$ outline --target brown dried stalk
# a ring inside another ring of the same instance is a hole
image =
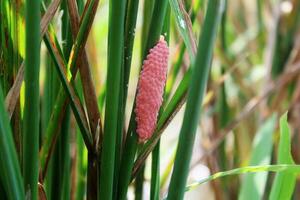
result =
[[[79,69],[81,77],[83,87],[83,91],[87,109],[91,130],[93,135],[95,136],[98,124],[98,120],[99,121],[100,131],[100,137],[102,134],[102,125],[100,117],[100,113],[98,109],[97,98],[94,85],[92,79],[90,68],[85,48],[83,46],[82,54],[78,59]],[[79,21],[79,15],[76,2],[75,0],[68,0],[68,8],[71,21],[71,28],[73,39],[75,39],[78,33],[79,29],[80,22]],[[96,11],[97,6],[99,1],[96,1],[98,2],[93,5],[95,5],[93,9],[93,17],[91,18],[94,18]],[[95,142],[95,138],[94,139]]]

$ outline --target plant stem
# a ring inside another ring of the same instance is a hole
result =
[[[39,133],[39,81],[40,59],[40,1],[34,0],[26,0],[26,16],[25,20],[26,24],[26,47],[25,70],[25,96],[24,117],[23,148],[23,167],[24,185],[26,193],[26,196],[30,196],[30,199],[36,200],[38,197],[37,187],[38,187],[38,171]]]
[[[119,88],[121,77],[120,78],[123,57],[124,35],[125,8],[126,2],[125,0],[109,0],[109,25],[108,48],[108,61],[107,84],[107,89],[104,130],[103,147],[101,156],[101,160],[100,183],[98,199],[105,199],[110,200],[113,196],[113,190],[115,153],[118,118]]]
[[[160,142],[159,140],[155,147],[152,153],[152,157],[151,172],[151,182],[150,195],[150,199],[153,200],[159,200],[159,196],[160,178]]]
[[[208,79],[212,58],[214,43],[218,26],[219,26],[221,13],[222,0],[210,0],[208,3],[208,8],[199,42],[198,50],[194,66],[188,94],[186,108],[184,116],[183,123],[180,133],[178,147],[176,155],[174,167],[169,188],[168,199],[171,200],[183,199],[187,177],[188,176],[190,160],[191,160],[193,146],[197,127],[200,116],[200,110]]]

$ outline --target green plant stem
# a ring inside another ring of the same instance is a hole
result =
[[[212,58],[214,43],[218,26],[219,26],[221,13],[222,0],[212,0],[208,2],[208,8],[199,42],[198,52],[196,57],[189,89],[183,123],[180,133],[178,147],[176,155],[174,167],[169,188],[168,199],[170,200],[183,199],[186,181],[188,175],[190,159],[191,159],[195,135],[200,115],[200,110],[208,79]]]
[[[80,135],[79,129],[77,127],[76,140],[77,138],[77,143],[76,148],[77,146],[77,151],[76,156],[77,154],[76,165],[77,170],[76,177],[76,198],[74,199],[79,200],[85,199],[84,198],[85,194],[86,190],[85,191],[86,185],[86,178],[85,180],[86,174],[86,170],[87,172],[86,165],[84,159],[86,151],[83,140],[82,139]]]
[[[124,131],[125,113],[126,106],[127,100],[128,88],[131,65],[133,46],[134,43],[137,15],[139,0],[128,0],[126,7],[126,17],[124,35],[125,33],[124,40],[124,45],[123,66],[122,68],[121,79],[119,105],[119,114],[117,135],[116,144],[115,168],[114,186],[115,190],[114,195],[115,193],[114,199],[119,195],[117,195],[119,176],[120,167],[122,151],[126,136],[126,132]]]
[[[121,166],[120,170],[120,174],[122,174],[123,175],[119,177],[119,182],[118,199],[122,200],[126,199],[127,195],[128,186],[130,182],[131,178],[131,172],[134,161],[136,150],[137,152],[138,137],[136,133],[127,136],[124,149],[122,156]]]
[[[109,200],[113,198],[114,174],[114,169],[116,140],[118,119],[119,89],[121,78],[121,70],[123,57],[124,35],[125,8],[126,2],[125,0],[110,0],[109,5],[109,25],[108,48],[108,61],[107,84],[105,119],[104,130],[103,147],[101,155],[101,159],[100,182],[98,199],[105,199]]]
[[[135,188],[134,188],[135,190],[135,200],[142,200],[143,198],[144,181],[145,181],[144,177],[145,169],[145,165],[143,165],[137,176],[136,180],[135,181],[135,186],[134,184]]]
[[[26,196],[30,195],[30,199],[35,200],[38,198],[38,194],[37,190],[38,184],[38,170],[39,134],[39,80],[40,58],[40,1],[32,0],[26,0],[26,47],[25,70],[25,99],[23,127],[24,127],[23,138],[23,167],[24,185],[26,193]]]
[[[160,178],[160,142],[159,140],[155,147],[152,153],[152,157],[151,172],[151,182],[150,195],[150,199],[153,200],[159,200],[159,196]]]

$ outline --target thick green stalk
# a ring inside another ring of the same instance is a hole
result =
[[[58,157],[57,162],[54,162],[54,164],[58,169],[57,173],[52,175],[58,176],[57,182],[52,182],[53,186],[51,187],[57,187],[58,189],[57,195],[58,199],[70,199],[70,174],[71,176],[70,167],[70,160],[71,162],[70,153],[70,118],[71,114],[70,110],[70,106],[67,106],[65,114],[63,119],[59,136],[57,142],[55,146],[57,152],[56,156]],[[62,44],[64,57],[68,59],[72,45],[72,39],[70,29],[70,23],[68,14],[67,9],[67,1],[63,0],[61,6],[63,12],[62,21],[62,41],[66,41]]]
[[[139,0],[128,0],[126,8],[126,16],[124,38],[124,48],[123,61],[123,65],[121,73],[121,77],[119,105],[119,114],[117,135],[116,144],[115,168],[115,177],[114,184],[115,190],[114,195],[115,194],[114,198],[118,197],[117,196],[118,183],[122,151],[123,144],[125,137],[124,131],[123,131],[125,119],[125,111],[127,99],[128,87],[131,65],[134,40],[135,36],[135,32]]]
[[[143,57],[144,51],[144,50],[146,47],[147,40],[149,32],[149,30],[151,22],[153,11],[155,3],[156,0],[148,0],[144,2],[143,9],[143,21],[141,41],[141,57]]]
[[[58,165],[59,169],[60,185],[61,185],[60,192],[60,199],[70,199],[70,187],[71,173],[70,169],[71,169],[70,165],[71,161],[70,152],[70,120],[71,112],[70,107],[68,107],[63,120],[62,125],[61,133],[58,139],[57,145],[59,152],[59,162],[54,164]]]
[[[150,26],[148,34],[148,39],[144,50],[143,51],[143,59],[145,58],[148,53],[149,49],[153,47],[154,43],[155,45],[159,38],[159,37],[161,34],[164,23],[165,16],[167,9],[168,1],[166,0],[157,0],[155,3],[153,12]]]
[[[20,200],[24,199],[24,188],[22,182],[21,170],[19,164],[12,133],[10,126],[9,120],[8,116],[4,107],[4,99],[1,84],[0,85],[0,142],[0,168],[1,172],[0,179],[0,186],[6,192],[0,194],[5,200],[5,196],[10,200]],[[1,190],[0,188],[0,192],[2,192]]]
[[[150,200],[159,200],[159,196],[160,178],[160,142],[159,140],[155,147],[152,153],[151,173],[151,181],[150,196]]]
[[[122,174],[123,175],[119,177],[119,183],[118,198],[116,199],[125,200],[127,197],[127,192],[131,177],[131,173],[138,144],[138,138],[137,134],[133,131],[131,135],[127,136],[122,157],[121,167],[120,170],[120,174]],[[135,125],[134,130],[136,127]]]
[[[42,133],[46,133],[47,126],[49,122],[54,105],[59,89],[60,84],[59,79],[54,67],[53,63],[49,54],[46,55],[46,60],[45,64],[46,68],[46,74],[44,86],[44,92],[42,104]],[[51,194],[52,180],[52,168],[53,164],[52,159],[49,164],[49,169],[45,179],[44,186],[45,184],[46,193],[48,198],[51,199]],[[42,141],[44,137],[44,135],[43,134],[42,137]]]
[[[144,184],[145,178],[144,180],[145,169],[145,165],[143,165],[136,178],[135,183],[135,189],[134,187],[135,191],[134,190],[135,194],[135,200],[143,200],[143,194]]]
[[[80,135],[79,129],[77,127],[77,132],[76,136],[77,142],[76,151],[77,149],[76,157],[77,155],[76,162],[76,184],[77,182],[76,189],[76,200],[80,200],[84,199],[85,194],[86,182],[86,178],[85,180],[87,170],[86,163],[86,161],[84,160],[86,152],[87,152],[82,139]]]
[[[101,162],[100,181],[99,194],[98,199],[105,199],[110,200],[113,196],[114,174],[114,170],[116,139],[118,119],[118,110],[120,85],[121,77],[120,78],[123,57],[124,35],[125,8],[126,2],[125,0],[110,0],[109,5],[109,25],[108,48],[108,61],[107,84],[107,89],[105,117],[104,132],[103,144],[103,148],[101,156]]]
[[[180,133],[178,147],[176,155],[174,167],[169,188],[168,199],[171,200],[183,199],[187,177],[188,176],[190,160],[191,160],[193,146],[197,127],[200,116],[200,110],[208,79],[212,58],[213,50],[216,34],[220,21],[222,2],[222,0],[210,0],[208,3],[208,8],[199,42],[198,50],[194,65],[190,86],[188,93],[186,108],[184,116],[183,123]]]
[[[24,185],[26,193],[26,196],[30,196],[30,199],[36,200],[38,196],[37,188],[38,186],[38,176],[39,168],[38,170],[39,134],[39,80],[40,58],[40,1],[32,0],[26,0],[26,16],[25,20],[26,24],[26,46],[25,69],[25,97],[24,116],[23,147],[23,167]]]

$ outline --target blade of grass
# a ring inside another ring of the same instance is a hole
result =
[[[152,153],[151,173],[151,180],[150,195],[150,199],[153,200],[159,200],[159,191],[160,183],[160,142],[159,140],[155,147]]]
[[[39,158],[38,160],[39,146],[39,80],[40,58],[40,1],[32,0],[26,0],[26,15],[25,19],[26,25],[26,43],[25,72],[25,104],[24,108],[23,131],[23,168],[24,184],[26,195],[30,197],[30,199],[36,200],[38,197],[38,191],[37,193],[38,184]]]
[[[76,179],[77,178],[76,184],[77,182],[76,189],[76,200],[83,200],[86,192],[86,180],[85,180],[87,169],[86,156],[87,152],[82,139],[79,134],[80,134],[78,129],[76,136],[77,135],[77,157],[76,161],[77,161],[76,167],[77,167]]]
[[[135,180],[134,186],[135,186],[134,188],[135,200],[143,200],[143,196],[144,184],[143,184],[145,180],[144,178],[145,170],[145,165],[143,165],[141,170],[139,172]]]
[[[53,65],[53,63],[49,54],[47,54],[45,60],[46,74],[44,86],[44,90],[43,88],[44,94],[42,100],[42,126],[41,141],[44,138],[51,115],[51,113],[54,108],[54,104],[57,97],[57,94],[59,90],[60,84],[59,78],[57,74]],[[46,175],[46,177],[45,181],[43,185],[45,186],[46,192],[48,198],[51,199],[52,175],[52,161],[50,161],[49,165],[49,169]]]
[[[168,199],[183,199],[186,180],[188,175],[189,167],[196,130],[200,116],[200,111],[202,100],[204,95],[209,74],[212,60],[213,48],[218,26],[219,26],[223,1],[217,0],[211,0],[208,4],[208,8],[199,42],[198,50],[193,70],[187,101],[182,127],[180,133],[178,147],[175,160],[174,167],[169,188]]]
[[[198,186],[199,186],[204,183],[220,178],[228,176],[244,174],[245,173],[267,172],[275,172],[280,173],[286,172],[298,174],[300,173],[300,165],[279,164],[277,165],[270,165],[254,166],[250,166],[239,168],[233,169],[228,171],[220,172],[214,174],[198,182],[190,184],[185,188],[185,192],[192,190]]]
[[[276,174],[271,191],[269,198],[269,199],[273,200],[278,199],[291,199],[295,187],[297,175],[299,173],[287,171],[285,172],[281,172]],[[278,164],[294,164],[294,161],[291,154],[291,136],[289,126],[287,119],[287,113],[285,113],[280,119],[280,138],[278,152]]]
[[[98,199],[112,199],[113,195],[114,177],[114,169],[116,140],[117,128],[119,96],[119,87],[121,79],[121,71],[123,54],[124,40],[124,32],[125,12],[126,0],[110,0],[109,3],[109,24],[108,47],[108,64],[106,97],[105,116],[103,147],[101,155],[100,183]]]
[[[273,135],[276,123],[276,115],[272,115],[269,119],[267,119],[256,134],[253,143],[251,156],[249,164],[250,166],[257,165],[265,165],[270,164],[271,160],[271,156],[273,143],[272,138],[273,140]],[[239,200],[256,199],[262,199],[264,192],[267,180],[268,173],[261,173],[259,174],[246,174],[243,178],[241,185],[239,196]]]
[[[147,40],[149,32],[149,30],[151,22],[153,12],[155,3],[155,0],[147,0],[149,1],[145,1],[143,7],[143,24],[142,28],[141,45],[141,57],[143,57],[144,51],[144,50],[146,47]]]
[[[171,9],[175,16],[177,26],[179,30],[179,32],[187,48],[188,52],[190,56],[190,60],[193,61],[195,57],[196,53],[197,46],[196,45],[196,40],[193,35],[192,28],[192,24],[188,14],[186,12],[184,8],[184,6],[181,0],[180,1],[176,0],[171,0],[169,1],[170,3]]]
[[[71,161],[70,152],[70,133],[71,135],[70,126],[70,122],[71,113],[70,106],[68,106],[64,116],[61,127],[61,132],[58,138],[56,149],[58,149],[58,163],[53,163],[58,167],[59,171],[58,174],[54,174],[54,176],[58,176],[59,178],[57,183],[53,183],[59,188],[58,199],[70,199],[70,184],[71,176],[70,165]],[[61,9],[63,13],[62,18],[62,26],[61,24],[62,32],[62,40],[65,43],[62,43],[63,51],[64,56],[68,59],[72,45],[72,37],[70,29],[70,19],[69,15],[67,11],[67,1],[63,0],[61,5]]]
[[[8,199],[20,199],[20,200],[25,198],[24,191],[23,180],[21,175],[21,171],[13,139],[12,132],[10,127],[9,118],[6,111],[4,107],[4,99],[1,84],[0,86],[0,139],[1,137],[0,144],[0,164],[1,174],[0,178],[1,180],[1,184],[6,192],[3,194],[4,199],[6,194]]]

